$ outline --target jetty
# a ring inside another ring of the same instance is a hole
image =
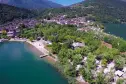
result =
[[[49,56],[47,55],[40,55],[40,58],[43,58]]]

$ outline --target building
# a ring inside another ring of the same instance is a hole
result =
[[[83,47],[85,46],[85,43],[78,42],[74,42],[72,45],[74,48]]]
[[[0,30],[0,34],[2,34],[2,30]]]
[[[14,31],[10,31],[8,32],[7,33],[8,38],[9,37],[13,37],[14,35]]]

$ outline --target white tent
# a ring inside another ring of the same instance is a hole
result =
[[[105,68],[104,70],[104,74],[106,74],[110,72],[110,69],[109,68]]]
[[[123,71],[126,72],[126,67],[125,68],[124,66]]]
[[[115,64],[116,63],[112,62],[106,66],[110,69],[114,68]]]
[[[119,77],[123,76],[124,72],[120,71],[121,70],[117,70],[115,73],[115,75],[119,76]]]

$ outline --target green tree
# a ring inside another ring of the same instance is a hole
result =
[[[124,80],[122,79],[118,79],[116,83],[117,84],[123,84],[124,82]]]
[[[105,79],[106,79],[104,75],[102,74],[104,73],[98,73],[98,75],[96,79],[96,84],[107,84]]]
[[[106,59],[102,59],[102,63],[101,61],[102,66],[107,66],[107,60]]]
[[[30,37],[29,40],[32,41],[34,40],[33,37]]]
[[[74,66],[75,66],[80,63],[80,62],[82,59],[82,55],[80,54],[76,54],[72,56],[72,60],[74,64]]]
[[[95,62],[95,58],[96,56],[91,53],[89,53],[87,59],[87,67],[90,69],[94,69],[96,67]]]
[[[91,82],[93,78],[93,76],[90,69],[86,67],[85,67],[81,69],[81,73],[83,76],[86,82],[92,83]]]
[[[86,46],[81,49],[81,53],[80,54],[84,56],[87,56],[90,51],[89,47]]]
[[[61,44],[59,43],[57,43],[53,42],[52,45],[52,51],[54,54],[58,54],[61,48]]]
[[[65,64],[67,65],[64,65],[64,71],[65,75],[72,77],[75,77],[76,75],[76,71],[75,67],[69,64]]]
[[[118,55],[115,59],[115,67],[118,69],[122,69],[124,67],[125,63],[126,62],[124,58],[119,55],[119,57]]]
[[[58,54],[58,56],[60,63],[64,65],[64,64],[68,63],[68,60],[67,55],[69,55],[65,53],[67,53],[67,49],[61,49]]]

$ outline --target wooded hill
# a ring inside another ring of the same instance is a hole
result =
[[[126,22],[126,2],[119,0],[86,0],[80,3],[75,4],[68,7],[59,8],[55,9],[49,9],[44,11],[43,15],[40,16],[45,17],[47,17],[47,15],[51,15],[51,17],[54,16],[61,14],[65,14],[69,17],[67,18],[80,17],[85,16],[89,19],[98,21],[106,23],[107,22],[117,23],[122,22]]]
[[[0,3],[2,3],[14,6],[22,8],[31,9],[40,9],[51,8],[55,8],[63,6],[61,5],[48,0],[0,0]]]
[[[10,21],[12,21],[14,19],[19,19],[30,18],[36,15],[34,14],[36,13],[34,13],[29,10],[24,9],[15,7],[13,6],[6,5],[4,4],[0,4],[0,24]]]

